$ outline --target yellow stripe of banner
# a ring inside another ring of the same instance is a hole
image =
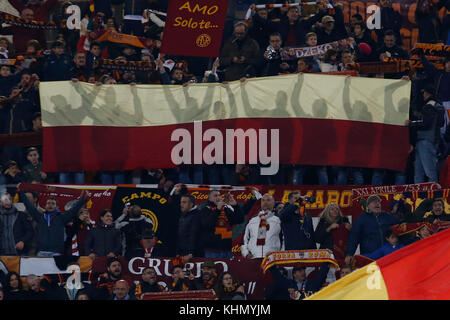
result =
[[[307,298],[304,300],[388,300],[389,298],[384,280],[380,270],[376,262],[372,262],[372,263],[362,268],[355,271],[341,279],[322,289],[322,290]]]

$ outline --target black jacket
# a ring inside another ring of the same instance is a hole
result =
[[[286,204],[278,215],[281,221],[281,226],[283,234],[284,234],[285,250],[296,250],[317,249],[314,240],[314,232],[311,214],[307,213],[302,217],[299,212],[299,207],[291,204]]]
[[[232,247],[232,237],[228,237],[223,234],[216,234],[216,222],[221,212],[214,203],[208,201],[200,213],[201,225],[200,229],[201,241],[201,246],[206,250],[231,251]],[[227,207],[224,210],[226,216],[230,225],[232,226],[244,222],[244,216],[242,210],[239,205],[233,207],[234,211]]]
[[[122,250],[120,230],[114,228],[114,225],[109,227],[104,225],[102,225],[89,230],[85,243],[85,254],[88,255],[94,253],[98,256],[107,256],[111,252],[115,253],[116,255],[120,255]]]
[[[17,216],[13,225],[13,233],[15,244],[21,241],[24,242],[24,248],[17,252],[17,256],[27,252],[28,248],[27,244],[33,239],[34,232],[31,223],[28,221],[27,216],[24,212],[19,211],[13,206],[10,212],[9,210],[9,214],[13,214],[17,215]],[[5,208],[0,208],[0,214],[2,215],[6,214]],[[0,218],[0,232],[2,232],[4,228],[2,224],[2,220]],[[2,253],[1,248],[1,243],[0,246],[0,254]]]
[[[409,54],[403,49],[400,46],[396,45],[390,48],[388,48],[384,45],[378,49],[376,53],[378,60],[382,53],[388,52],[392,58],[399,59],[409,59]],[[400,79],[403,75],[407,75],[407,72],[401,72],[397,73],[386,73],[384,77],[386,79]]]
[[[330,249],[332,252],[334,249],[334,243],[333,239],[332,232],[327,232],[326,229],[331,225],[328,221],[324,219],[320,219],[320,220],[314,232],[314,241],[320,244],[320,249]],[[339,224],[343,221],[339,221],[338,224]]]
[[[178,221],[178,228],[176,246],[176,253],[183,256],[188,254],[192,254],[194,256],[203,256],[203,251],[200,247],[199,239],[200,223],[200,210],[195,206],[192,210],[186,213],[180,213]]]
[[[123,226],[120,229],[123,234],[124,234],[125,238],[126,248],[125,256],[130,256],[132,251],[141,246],[140,243],[142,233],[146,229],[152,229],[153,227],[152,223],[149,222],[143,215],[138,218],[128,218],[128,221],[122,223]]]

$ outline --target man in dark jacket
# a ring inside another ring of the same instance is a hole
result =
[[[123,275],[122,271],[122,267],[121,260],[116,257],[112,257],[107,260],[106,264],[107,268],[107,272],[102,274],[96,279],[94,284],[96,289],[94,293],[93,300],[109,300],[113,297],[115,284],[118,281],[122,279],[128,283],[130,289],[130,293],[134,293],[134,284],[131,278],[127,275]]]
[[[269,38],[269,45],[263,54],[265,67],[264,65],[263,69],[262,76],[273,76],[277,75],[281,73],[289,73],[290,66],[287,62],[283,62],[281,58],[281,50],[282,44],[281,35],[278,33],[272,33]]]
[[[74,55],[72,68],[69,71],[69,76],[67,76],[71,79],[76,79],[80,81],[87,82],[88,82],[89,77],[93,71],[91,69],[86,63],[86,53],[82,51],[77,51]]]
[[[218,278],[215,262],[210,260],[204,262],[201,266],[201,278],[194,278],[193,274],[191,273],[189,278],[190,280],[189,284],[190,290],[204,290],[213,289],[217,282]]]
[[[154,257],[163,257],[168,256],[166,247],[159,244],[158,240],[154,232],[150,229],[147,229],[142,233],[140,243],[139,241],[140,247],[134,247],[130,250],[127,250],[126,258],[130,260],[134,257],[143,257],[147,258]]]
[[[208,195],[208,201],[200,213],[200,220],[201,226],[199,232],[202,238],[201,245],[205,252],[205,257],[210,258],[232,258],[232,227],[237,224],[244,222],[244,216],[241,208],[231,194],[226,194],[224,199],[222,199],[220,192],[216,190],[211,190]]]
[[[438,172],[436,163],[438,147],[441,137],[440,128],[445,124],[445,112],[444,108],[440,102],[435,96],[435,89],[433,85],[429,84],[422,91],[424,99],[424,106],[422,109],[422,119],[415,121],[406,120],[406,125],[417,130],[417,140],[415,148],[415,156],[414,183],[420,183],[425,182],[425,177],[428,177],[428,181],[433,182],[438,182]]]
[[[304,199],[301,197],[300,192],[293,192],[288,195],[288,202],[279,213],[278,217],[280,218],[282,231],[284,236],[285,250],[296,250],[317,249],[314,240],[314,232],[312,218],[310,214],[304,211]]]
[[[267,289],[265,294],[267,299],[282,300],[302,300],[307,297],[320,290],[325,282],[329,269],[328,263],[324,263],[320,268],[317,274],[312,279],[306,280],[306,276],[305,267],[293,267],[293,279],[290,279],[283,275],[278,266],[274,266],[269,269],[273,279],[273,285]]]
[[[69,56],[64,53],[64,47],[63,43],[59,41],[55,41],[52,46],[52,52],[45,61],[43,69],[44,81],[56,81],[69,80],[70,76],[71,60]]]
[[[347,34],[343,18],[342,10],[336,8],[338,17],[340,17],[340,20],[335,20],[332,16],[328,15],[324,16],[321,21],[321,27],[316,31],[317,35],[317,43],[318,45],[332,42],[347,38]]]
[[[177,184],[174,188],[175,189],[173,201],[175,202],[175,207],[179,213],[177,237],[176,242],[176,255],[182,255],[186,261],[193,257],[202,257],[204,256],[202,248],[200,246],[199,240],[200,218],[200,211],[196,205],[194,196],[187,194],[186,195],[187,189],[183,188],[181,184]]]
[[[391,30],[386,30],[384,34],[384,45],[378,49],[376,54],[380,61],[384,61],[386,57],[387,58],[404,59],[409,59],[409,55],[406,51],[396,44],[396,38],[395,33]],[[402,73],[385,74],[384,79],[400,79],[404,75],[406,75],[406,71]]]
[[[225,43],[221,52],[220,59],[221,67],[225,69],[225,80],[230,81],[237,80],[249,74],[254,76],[255,74],[254,68],[258,62],[260,49],[257,42],[249,37],[247,24],[243,22],[239,22],[235,24],[233,37],[231,38]]]
[[[33,231],[32,226],[28,220],[26,214],[17,210],[13,204],[12,199],[10,194],[5,194],[1,196],[0,209],[0,255],[19,255],[26,254],[29,242],[33,239]]]
[[[96,227],[90,230],[87,235],[84,245],[84,253],[93,259],[94,259],[98,256],[105,256],[112,257],[120,255],[122,251],[121,238],[120,230],[116,229],[113,222],[113,218],[112,214],[110,210],[105,209],[101,212],[100,217],[100,224]]]
[[[143,269],[142,274],[142,279],[136,286],[134,295],[135,294],[136,298],[140,299],[140,296],[145,293],[150,293],[161,292],[165,291],[164,287],[158,284],[157,279],[157,275],[156,271],[154,267],[147,267]]]
[[[23,192],[19,193],[22,201],[29,213],[38,224],[38,249],[37,256],[55,256],[64,254],[64,234],[66,225],[75,218],[80,208],[87,202],[90,197],[90,193],[86,190],[83,190],[80,195],[80,199],[74,204],[72,208],[64,213],[60,213],[58,206],[57,199],[53,197],[48,197],[46,204],[45,212],[42,215],[38,210]],[[20,184],[18,188],[20,190]]]
[[[393,225],[399,224],[400,220],[381,210],[381,198],[376,195],[372,195],[367,200],[367,211],[365,212],[354,221],[349,237],[345,262],[347,265],[351,265],[351,260],[359,244],[360,246],[360,251],[361,255],[366,255],[376,250],[384,245],[384,233]]]
[[[10,134],[24,132],[28,131],[31,125],[31,119],[35,111],[39,111],[33,108],[32,102],[27,99],[24,99],[21,93],[21,89],[17,87],[14,87],[10,95],[7,99],[0,100],[0,117],[2,118],[0,124],[0,133],[5,134]]]
[[[124,210],[124,214],[126,214],[128,219],[124,220],[124,215],[118,218],[116,222],[116,228],[120,229],[123,234],[125,238],[125,256],[130,256],[133,251],[141,247],[140,240],[141,242],[141,236],[146,229],[153,229],[153,223],[143,215],[141,207],[137,205],[132,205],[128,211]]]

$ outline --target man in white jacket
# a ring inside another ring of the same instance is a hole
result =
[[[274,214],[274,207],[275,201],[272,195],[266,193],[261,199],[261,209],[258,214],[251,218],[246,227],[244,238],[244,243],[241,247],[241,252],[243,256],[249,259],[256,258],[264,258],[269,252],[282,250],[281,220]]]

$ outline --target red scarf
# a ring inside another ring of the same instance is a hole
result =
[[[263,246],[265,245],[266,235],[267,232],[270,228],[270,226],[267,222],[267,215],[270,213],[267,211],[261,211],[258,215],[260,219],[260,223],[258,229],[257,245],[259,246]]]

